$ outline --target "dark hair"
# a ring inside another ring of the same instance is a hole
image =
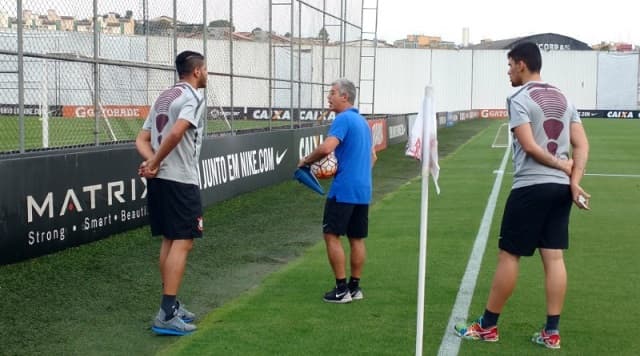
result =
[[[177,72],[179,77],[181,78],[186,75],[191,73],[198,67],[202,66],[204,63],[204,56],[198,52],[190,51],[183,51],[176,57],[175,62]]]
[[[541,54],[538,45],[532,42],[522,42],[513,47],[508,53],[508,58],[510,58],[515,62],[519,61],[523,61],[526,65],[530,72],[535,73],[539,73],[542,67],[542,63]]]

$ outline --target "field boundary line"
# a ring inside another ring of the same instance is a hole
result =
[[[453,333],[456,322],[464,322],[467,318],[476,283],[487,242],[496,206],[497,200],[501,187],[506,165],[510,155],[510,147],[507,147],[501,162],[499,170],[495,171],[496,176],[481,222],[466,269],[461,282],[456,299],[439,348],[438,355],[458,355],[461,339]]]
[[[611,177],[630,178],[640,178],[640,174],[615,174],[597,173],[585,173],[585,176],[605,177]]]
[[[640,178],[640,174],[626,174],[604,173],[585,173],[584,176],[603,177],[627,178]],[[496,174],[503,173],[503,171],[501,170],[496,170],[492,173]],[[514,175],[514,172],[508,172],[507,175]]]

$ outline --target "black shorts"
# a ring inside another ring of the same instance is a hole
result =
[[[368,216],[369,204],[354,204],[337,202],[335,198],[328,198],[325,204],[323,222],[323,233],[335,234],[339,236],[346,235],[350,238],[366,238],[368,234]]]
[[[558,249],[568,249],[568,232],[569,218],[572,201],[570,186],[566,185],[549,183],[535,185],[514,189],[511,192],[506,203],[500,233],[499,248],[517,256],[531,256],[537,248]]]
[[[198,238],[202,237],[203,225],[201,200],[199,187],[197,185],[181,183],[157,178],[148,179],[147,187],[148,191],[147,200],[151,230],[153,236],[161,235],[170,240]]]

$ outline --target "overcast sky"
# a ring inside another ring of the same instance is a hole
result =
[[[551,32],[569,36],[592,45],[602,41],[627,42],[640,45],[640,0],[611,0],[597,1],[575,0],[539,0],[527,1],[487,0],[483,1],[471,0],[378,0],[378,38],[392,42],[406,37],[407,33],[440,36],[443,40],[462,43],[462,28],[469,28],[471,44],[487,38],[495,40]],[[237,31],[250,31],[257,26],[268,30],[269,0],[234,0],[234,22]],[[23,0],[23,8],[46,14],[46,8],[56,8],[61,15],[91,16],[93,0]],[[123,14],[129,9],[134,12],[134,18],[142,18],[142,0],[98,0],[100,14],[111,11]],[[202,22],[202,0],[178,0],[178,19],[187,22]],[[229,17],[229,0],[207,0],[207,21]],[[273,27],[278,33],[288,32],[290,24],[288,6],[274,6]],[[172,0],[148,0],[150,18],[162,15],[172,15]],[[306,11],[302,21],[303,36],[316,35],[322,26],[322,16],[309,16]],[[0,5],[11,14],[12,0],[0,0]],[[340,0],[327,0],[328,7],[339,8]],[[309,4],[322,7],[324,0],[304,0]],[[345,0],[350,8],[358,8],[359,0]],[[363,0],[366,6],[375,5],[375,0]],[[357,14],[359,10],[349,9],[350,14]],[[338,35],[330,35],[335,39]]]
[[[470,41],[475,44],[486,38],[495,40],[551,32],[569,36],[591,45],[604,41],[617,41],[628,42],[640,45],[640,0],[614,0],[596,1],[574,0],[541,0],[527,1],[487,0],[483,1],[465,0],[443,0],[437,1],[415,0],[379,0],[378,37],[390,41],[405,38],[407,34],[420,34],[440,36],[445,40],[457,43],[462,42],[462,27],[468,27],[470,32]]]

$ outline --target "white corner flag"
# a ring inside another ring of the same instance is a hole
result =
[[[440,168],[438,162],[437,122],[434,103],[433,88],[427,85],[418,114],[414,123],[410,130],[409,140],[407,144],[406,155],[414,158],[423,162],[423,168],[429,168],[426,172],[423,169],[423,177],[431,173],[437,194],[440,194],[440,189],[438,184],[439,172]],[[426,161],[422,160],[422,156],[430,158]],[[425,141],[429,144],[423,145]]]
[[[426,86],[423,100],[414,124],[411,129],[406,154],[422,161],[422,184],[420,224],[419,269],[417,307],[416,356],[422,356],[423,345],[424,311],[426,288],[427,237],[428,225],[428,200],[429,172],[432,175],[437,194],[440,193],[438,182],[439,171],[437,141],[437,124],[434,104],[433,87]]]

